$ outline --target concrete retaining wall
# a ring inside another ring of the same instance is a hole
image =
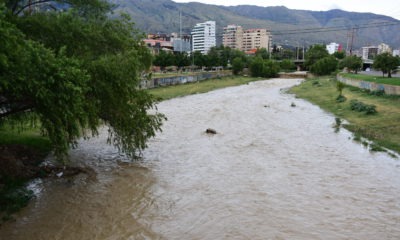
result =
[[[364,81],[356,79],[346,78],[338,74],[337,76],[337,80],[346,84],[352,86],[373,91],[377,91],[380,90],[385,92],[385,94],[392,95],[400,95],[400,86],[398,86],[383,84],[371,82]]]
[[[187,83],[200,81],[208,79],[223,77],[227,76],[231,76],[233,74],[230,72],[205,72],[207,73],[195,74],[197,75],[180,76],[170,77],[160,78],[156,78],[149,80],[142,80],[140,86],[141,84],[141,88],[154,88],[162,86],[174,85]]]

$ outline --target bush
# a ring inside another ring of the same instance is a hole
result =
[[[333,56],[329,56],[329,57],[322,58],[312,65],[311,65],[310,69],[311,73],[318,75],[327,75],[337,70],[338,62]]]
[[[340,103],[343,102],[344,102],[348,99],[346,97],[342,95],[338,95],[337,99],[336,97],[336,102]]]
[[[280,70],[279,66],[280,65],[275,62],[268,60],[264,60],[261,58],[256,57],[250,65],[250,69],[252,77],[264,77],[268,78],[272,77],[276,77]]]
[[[355,99],[354,99],[350,101],[350,106],[351,110],[359,112],[364,112],[368,115],[377,113],[376,107],[377,106],[373,105],[366,104],[362,102]]]

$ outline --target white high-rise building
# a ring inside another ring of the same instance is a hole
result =
[[[196,24],[191,33],[192,35],[192,52],[199,51],[203,54],[207,54],[207,53],[212,47],[216,46],[216,25],[215,21],[206,21],[208,22],[200,23]]]
[[[326,44],[326,48],[329,54],[334,54],[334,53],[339,51],[340,45],[340,44],[332,42],[333,43],[331,43],[327,45]]]

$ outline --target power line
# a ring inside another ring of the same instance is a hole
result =
[[[314,33],[329,32],[336,31],[340,31],[354,29],[358,30],[359,29],[372,28],[379,27],[383,27],[399,25],[400,23],[400,22],[379,22],[377,23],[373,23],[363,24],[352,26],[342,26],[328,27],[312,28],[300,29],[296,29],[281,31],[271,31],[272,34],[276,36],[279,35],[288,35],[297,34]]]

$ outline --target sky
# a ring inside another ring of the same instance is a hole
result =
[[[393,17],[400,20],[400,0],[172,0],[175,2],[198,2],[216,5],[232,6],[241,5],[271,6],[284,6],[291,9],[308,10],[321,11],[325,11],[333,9],[339,9],[352,12],[369,12],[388,16]]]

